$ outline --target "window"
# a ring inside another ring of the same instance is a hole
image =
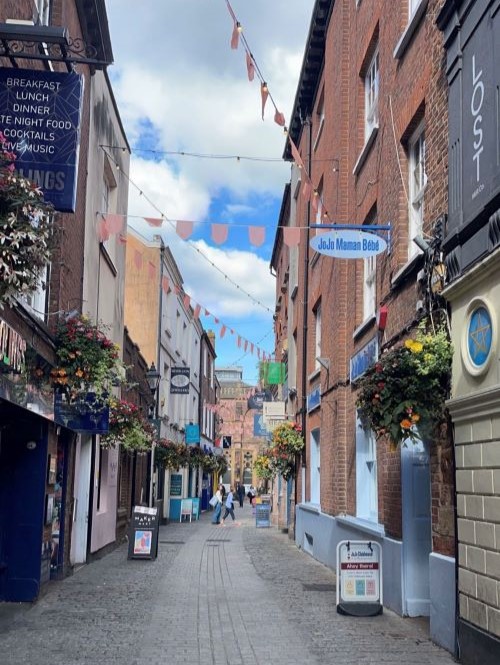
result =
[[[50,265],[47,265],[42,271],[42,273],[39,278],[36,291],[23,296],[21,300],[25,303],[33,315],[42,320],[45,321],[47,310],[47,303],[48,287],[50,271]]]
[[[320,430],[318,429],[311,432],[310,443],[310,483],[311,491],[310,502],[315,504],[320,505]]]
[[[367,70],[365,78],[365,140],[368,140],[372,132],[378,125],[378,104],[379,82],[379,52],[377,47]]]
[[[364,259],[364,274],[363,297],[363,322],[375,315],[376,305],[376,256],[371,256]]]
[[[409,257],[410,258],[421,251],[413,241],[415,237],[422,234],[424,210],[424,195],[427,179],[425,171],[425,134],[423,124],[421,124],[410,141],[409,146]]]
[[[356,516],[359,518],[373,521],[378,523],[378,499],[377,476],[376,444],[373,432],[364,428],[362,423],[358,417],[356,425]]]
[[[409,9],[408,13],[409,21],[407,22],[410,22],[413,16],[421,3],[422,0],[409,0]]]
[[[38,15],[39,24],[44,25],[49,25],[50,19],[50,4],[51,4],[50,0],[36,0],[36,7]]]
[[[321,357],[321,305],[318,305],[315,310],[314,315],[315,313],[315,370],[320,370],[320,364],[317,358]]]
[[[321,93],[316,112],[317,120],[317,129],[316,136],[314,142],[313,149],[316,150],[322,133],[325,120],[324,97],[324,88]]]
[[[317,188],[317,194],[314,194],[316,201],[316,205],[317,207],[315,219],[315,224],[321,224],[322,222],[323,206],[322,202],[323,196],[323,181],[321,180]]]

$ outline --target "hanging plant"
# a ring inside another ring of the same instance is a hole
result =
[[[228,461],[225,455],[220,455],[215,458],[217,462],[217,465],[215,471],[218,475],[219,476],[223,476],[226,474],[229,467]]]
[[[125,449],[129,451],[136,451],[140,453],[148,452],[152,447],[155,440],[155,430],[146,420],[137,406],[124,400],[119,400],[115,398],[111,398],[110,402],[109,425],[109,429],[108,433],[100,438],[101,446],[106,447],[113,447],[120,445]]]
[[[451,365],[453,350],[446,328],[442,326],[433,331],[429,330],[427,321],[423,321],[419,326],[414,338],[406,340],[403,346],[384,353],[375,365],[371,367],[360,381],[357,402],[360,418],[364,425],[374,431],[376,437],[389,437],[393,451],[401,443],[409,439],[413,442],[432,436],[436,426],[445,419],[445,400],[449,397],[450,387]]]
[[[205,454],[202,460],[202,465],[201,463],[202,468],[205,473],[213,473],[217,470],[218,466],[217,459],[212,453],[207,453],[209,454]]]
[[[43,193],[36,184],[21,176],[15,171],[14,162],[16,155],[5,148],[5,138],[0,131],[0,307],[7,303],[14,304],[17,296],[31,294],[39,288],[41,279],[50,260],[52,245],[52,217],[53,207],[44,201]]]
[[[175,470],[187,466],[189,457],[187,446],[182,443],[176,443],[167,439],[159,439],[155,448],[155,463],[157,467]]]
[[[264,480],[269,480],[273,477],[274,473],[270,466],[270,459],[269,452],[262,452],[255,459],[253,464],[253,468],[257,476],[258,477]]]
[[[296,461],[296,457],[303,449],[305,444],[300,425],[290,421],[286,421],[274,429],[270,445],[268,449],[259,455],[254,463],[254,468],[258,476],[264,479],[269,479],[278,475],[282,476],[285,481],[295,476]]]
[[[188,446],[188,457],[189,455],[188,465],[193,468],[203,466],[204,460],[206,456],[205,452],[201,448],[197,446]]]
[[[125,375],[124,367],[119,358],[119,347],[104,334],[97,326],[93,325],[90,319],[82,315],[78,315],[58,325],[56,336],[56,353],[59,365],[51,371],[51,377],[54,387],[68,393],[71,399],[77,399],[81,394],[94,393],[96,401],[102,404],[108,404],[108,396],[112,387],[121,384]]]

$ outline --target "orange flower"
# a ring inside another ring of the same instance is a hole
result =
[[[410,429],[412,425],[412,423],[411,421],[407,419],[403,419],[400,423],[400,426],[404,429]]]
[[[418,414],[413,414],[411,418],[413,423],[415,423],[419,421],[420,419],[420,415]]]
[[[75,372],[75,376],[77,376],[79,378],[83,377],[84,373],[79,367]]]

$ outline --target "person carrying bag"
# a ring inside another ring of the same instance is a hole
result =
[[[223,497],[220,485],[215,494],[209,502],[214,508],[214,513],[212,519],[212,524],[220,524],[220,518],[222,510]]]

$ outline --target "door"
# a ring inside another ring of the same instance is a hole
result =
[[[41,419],[29,416],[25,411],[12,407],[6,419],[13,413],[13,420],[0,431],[0,601],[33,601],[39,594],[41,570],[41,555],[44,517],[45,511],[45,484],[47,460],[47,426]]]
[[[431,501],[429,455],[427,444],[422,442],[414,443],[408,441],[406,447],[401,447],[402,463],[403,569],[404,584],[403,607],[403,614],[410,616],[430,616],[429,566],[429,556],[432,548],[431,531]]]
[[[87,556],[87,547],[90,491],[92,440],[92,436],[81,435],[79,444],[77,444],[75,471],[75,479],[74,500],[71,557],[72,564],[85,563]]]

